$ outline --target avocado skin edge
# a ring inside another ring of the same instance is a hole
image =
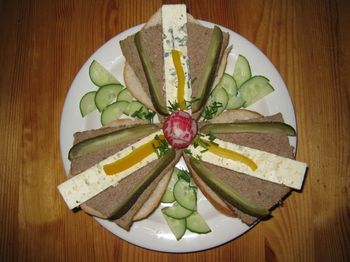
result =
[[[169,149],[158,161],[158,162],[150,172],[139,182],[131,192],[128,192],[128,195],[121,205],[117,208],[116,208],[108,218],[108,220],[115,220],[123,216],[134,204],[143,192],[154,180],[157,176],[161,174],[164,169],[168,166],[175,157],[176,153],[174,149]]]
[[[217,194],[224,200],[231,204],[243,212],[249,215],[256,217],[262,218],[264,219],[270,217],[270,213],[267,209],[259,207],[254,203],[251,202],[239,193],[225,184],[224,182],[219,179],[206,167],[200,161],[192,157],[190,159],[190,164],[193,169],[202,180]]]

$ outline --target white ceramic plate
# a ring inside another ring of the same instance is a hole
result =
[[[99,219],[95,219],[105,228],[122,239],[139,246],[154,250],[168,252],[189,252],[202,250],[218,246],[236,238],[249,230],[248,226],[240,222],[240,220],[225,216],[216,211],[203,195],[199,191],[198,198],[198,210],[212,229],[211,233],[203,235],[187,232],[181,241],[176,241],[163,218],[159,208],[147,219],[133,224],[129,233],[113,223]],[[89,80],[88,69],[93,59],[97,60],[115,75],[123,83],[122,75],[124,60],[118,42],[141,29],[142,24],[128,30],[114,37],[98,49],[86,62],[76,76],[70,88],[65,101],[61,119],[60,136],[61,152],[65,170],[68,174],[70,163],[67,157],[69,149],[72,145],[74,132],[100,127],[99,113],[93,113],[85,118],[81,117],[79,109],[79,100],[86,92],[97,89]],[[230,33],[230,43],[234,43],[234,50],[230,53],[227,70],[231,72],[238,54],[243,54],[250,62],[253,75],[263,75],[269,78],[275,91],[264,98],[250,108],[268,116],[281,111],[286,122],[296,128],[296,122],[292,103],[287,88],[278,72],[266,56],[254,45],[238,34],[226,28],[221,27],[223,31]],[[201,21],[205,26],[213,27],[212,23]],[[291,144],[296,147],[296,139],[291,139]],[[184,163],[180,161],[178,166],[185,167]]]

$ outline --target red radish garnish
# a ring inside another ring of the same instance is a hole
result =
[[[194,119],[192,119],[191,115],[184,111],[179,110],[172,113],[171,115],[167,117],[163,125],[163,132],[166,139],[171,146],[175,148],[183,148],[188,146],[196,136],[198,128],[197,123]]]

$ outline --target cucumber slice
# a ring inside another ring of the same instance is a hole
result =
[[[245,102],[243,98],[239,95],[235,96],[232,96],[230,97],[227,105],[227,109],[237,109],[242,107]]]
[[[180,240],[185,233],[186,231],[186,219],[175,219],[171,217],[170,217],[163,213],[163,217],[164,217],[170,229],[178,241],[179,240]]]
[[[95,99],[95,103],[97,108],[100,112],[106,107],[112,103],[116,101],[116,98],[121,90],[123,89],[123,86],[119,84],[109,84],[111,85],[107,85],[103,86],[97,91]]]
[[[126,107],[128,107],[129,103],[130,102],[124,101],[118,101],[116,102],[115,102],[106,107],[102,112],[101,117],[101,124],[104,126],[111,122],[116,120],[119,119]]]
[[[143,106],[140,102],[136,101],[132,101],[127,109],[124,113],[127,115],[132,116],[136,111],[140,110]],[[146,107],[145,110],[147,110]]]
[[[205,221],[198,212],[193,212],[190,216],[186,217],[186,226],[190,231],[201,234],[205,234],[211,232],[211,230],[207,223]]]
[[[117,101],[124,101],[131,102],[133,100],[133,96],[131,94],[128,90],[128,89],[125,88],[119,92],[117,99]]]
[[[233,78],[234,78],[238,87],[239,87],[246,81],[251,78],[251,69],[248,61],[243,55],[239,55],[237,60],[235,66],[233,74]]]
[[[166,190],[163,195],[161,199],[161,202],[164,203],[173,203],[175,201],[175,197],[174,196],[173,191]]]
[[[80,100],[79,107],[82,118],[96,109],[95,101],[96,91],[90,91],[92,92],[87,92]]]
[[[171,203],[175,201],[175,196],[174,198],[173,190],[174,186],[178,180],[178,175],[180,170],[176,168],[175,167],[171,177],[166,190],[161,200],[162,203]]]
[[[212,117],[218,115],[226,109],[229,100],[229,96],[225,89],[223,87],[217,86],[213,91],[211,94],[211,95],[208,100],[207,107],[215,107],[215,104],[220,105],[217,108],[216,114],[213,114]]]
[[[237,86],[236,82],[232,76],[226,73],[224,73],[220,81],[217,86],[219,86],[225,89],[225,90],[229,96],[229,97],[238,95],[237,94]]]
[[[99,63],[95,60],[92,60],[94,61],[90,64],[89,71],[89,75],[92,82],[99,87],[111,84],[120,84],[120,82],[106,69]]]
[[[81,98],[79,106],[82,117],[84,117],[96,109],[95,100],[96,91],[92,91],[87,93]]]
[[[181,206],[187,209],[194,211],[197,209],[197,201],[196,192],[193,187],[190,186],[189,182],[186,181],[182,179],[179,179],[176,183],[173,191],[175,199]]]
[[[166,207],[162,209],[162,212],[168,216],[177,219],[182,219],[187,217],[191,215],[194,212],[191,210],[189,210],[183,207],[176,202],[170,207]]]
[[[262,76],[254,76],[247,81],[243,83],[243,84],[239,89],[241,96],[245,101],[244,105],[242,106],[247,107],[252,104],[259,100],[268,94],[274,91],[274,88],[269,84],[269,80],[266,77]]]

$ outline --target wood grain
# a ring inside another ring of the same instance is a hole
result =
[[[0,179],[0,261],[9,261],[192,261],[350,261],[350,255],[350,178],[350,120],[350,87],[348,78],[350,71],[350,3],[344,0],[332,1],[321,0],[299,1],[295,0],[277,1],[240,0],[200,1],[141,1],[133,0],[107,1],[80,0],[42,1],[1,0],[0,5],[0,61],[2,66],[0,82],[0,145],[1,174]],[[273,214],[273,218],[258,225],[241,237],[224,245],[205,251],[187,254],[169,254],[147,250],[125,242],[105,230],[90,217],[82,213],[72,213],[66,207],[56,189],[57,185],[66,179],[59,152],[59,129],[61,113],[65,97],[71,83],[81,66],[94,51],[113,36],[131,27],[144,22],[164,3],[184,2],[192,14],[197,18],[220,24],[237,32],[252,42],[264,52],[277,68],[287,85],[294,104],[298,125],[298,139],[297,159],[307,162],[309,166],[306,182],[302,192],[295,192]]]

